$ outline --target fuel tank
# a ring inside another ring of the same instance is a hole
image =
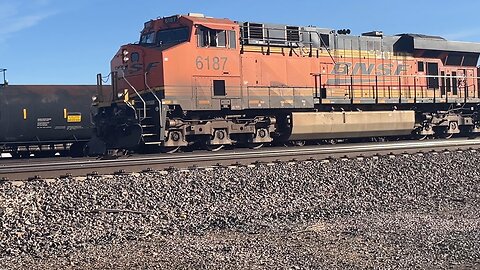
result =
[[[334,112],[304,112],[292,113],[291,118],[291,123],[292,129],[289,140],[329,139],[330,138],[344,138],[367,137],[398,136],[411,134],[415,126],[415,111],[374,111]]]

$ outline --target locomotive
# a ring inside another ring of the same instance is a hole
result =
[[[98,91],[96,85],[8,85],[4,79],[5,83],[0,85],[0,152],[7,153],[14,157],[42,156],[52,155],[58,153],[65,155],[82,156],[87,143],[91,137],[93,125],[91,119],[91,106],[92,98]]]
[[[95,135],[109,149],[135,149],[152,146],[172,152],[189,145],[201,145],[213,151],[229,144],[257,147],[270,143],[291,143],[301,145],[307,141],[334,142],[338,139],[408,137],[423,139],[429,136],[450,137],[455,134],[467,134],[472,136],[480,132],[480,118],[477,111],[480,97],[477,63],[480,53],[480,44],[447,40],[441,37],[416,34],[385,35],[380,31],[367,32],[357,36],[350,35],[350,29],[337,30],[322,28],[234,21],[190,13],[146,21],[138,43],[122,45],[111,61],[112,91],[107,95],[101,86],[93,106],[97,109],[94,117]]]

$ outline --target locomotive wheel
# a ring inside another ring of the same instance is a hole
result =
[[[259,148],[263,147],[264,144],[262,143],[251,143],[249,146],[249,148],[256,150],[257,149],[261,149]]]
[[[332,145],[334,145],[338,143],[338,140],[336,139],[329,139],[325,140],[326,143]]]
[[[172,154],[176,152],[180,149],[180,146],[173,146],[169,147],[165,147],[162,149],[164,153]]]
[[[384,137],[372,137],[371,140],[373,142],[385,142],[388,140]]]
[[[444,139],[448,139],[452,138],[454,134],[452,133],[446,133],[442,134],[442,136]]]
[[[306,142],[307,141],[302,140],[298,140],[296,141],[292,141],[291,144],[295,146],[305,146]]]
[[[322,139],[324,140],[320,140],[316,141],[316,144],[319,145],[334,145],[338,143],[338,140],[336,139]]]
[[[222,149],[222,147],[223,149],[225,145],[205,145],[205,149],[212,152],[216,152]]]
[[[417,140],[422,141],[426,139],[427,139],[428,135],[418,135]]]

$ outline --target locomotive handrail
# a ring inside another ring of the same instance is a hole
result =
[[[314,97],[322,99],[335,98],[330,95],[334,91],[345,91],[344,99],[351,99],[353,103],[355,99],[362,98],[368,98],[376,100],[377,103],[380,98],[391,99],[398,99],[400,103],[405,99],[414,99],[416,103],[418,99],[432,99],[436,102],[457,102],[464,98],[466,103],[468,98],[480,98],[480,94],[477,91],[478,86],[474,82],[480,78],[475,76],[419,75],[340,75],[332,74],[310,73],[316,78],[315,87],[295,87],[286,85],[272,86],[247,86],[247,88],[266,89],[269,97],[274,93],[275,89],[293,89],[295,97],[295,90],[308,89],[312,89]],[[456,84],[456,90],[454,83],[449,86],[443,83],[439,78],[460,78],[465,80],[463,84]],[[433,87],[426,81],[419,81],[418,78],[438,78],[438,84]],[[354,78],[362,78],[362,81],[355,81]],[[407,81],[402,78],[414,78]],[[382,77],[389,80],[382,81]],[[250,96],[250,91],[247,91],[247,95]],[[321,91],[325,91],[323,95]]]
[[[335,65],[336,63],[335,59],[332,55],[329,48],[328,47],[324,42],[324,41],[321,37],[320,33],[316,32],[318,31],[313,31],[318,35],[321,45],[321,47],[323,43],[323,45],[333,62]],[[309,36],[310,38],[310,55],[312,52],[312,50],[311,45],[314,43],[311,40],[311,36]]]
[[[310,75],[320,78],[320,84],[315,86],[318,92],[318,86],[325,89],[328,87],[346,87],[346,92],[345,97],[350,99],[363,98],[363,94],[359,97],[354,94],[360,91],[373,91],[373,94],[366,96],[375,99],[379,99],[379,90],[383,91],[385,98],[402,100],[404,98],[425,98],[426,93],[428,98],[433,98],[434,102],[438,98],[445,99],[447,103],[450,97],[455,99],[464,98],[465,102],[470,93],[477,93],[477,86],[471,81],[480,79],[476,76],[458,75],[454,76],[448,75],[392,75],[369,75],[329,74],[313,73]],[[426,82],[423,84],[417,84],[417,78],[434,78],[438,79],[436,86],[432,87]],[[455,78],[460,79],[457,84],[446,85],[440,79],[444,78],[449,79]],[[394,81],[392,78],[398,78],[398,84],[381,85],[386,82],[390,83]],[[401,78],[414,78],[413,82],[402,82]],[[426,91],[433,91],[433,97],[429,97]],[[378,78],[390,78],[389,81],[382,81]],[[360,82],[354,83],[354,78],[360,78]],[[417,90],[420,90],[421,96],[418,96]],[[335,83],[329,83],[332,79]],[[462,80],[465,84],[461,85]],[[371,78],[375,78],[374,82]]]
[[[480,79],[480,77],[476,76],[466,76],[458,75],[454,76],[446,75],[421,75],[417,74],[411,75],[406,74],[392,75],[380,75],[360,74],[336,74],[316,73],[311,73],[311,75],[333,76],[342,77],[390,77],[397,78],[399,77],[412,78],[457,78]]]
[[[319,34],[318,32],[309,30],[300,30],[302,29],[294,30],[288,30],[284,28],[263,27],[261,27],[261,28],[266,30],[267,32],[267,38],[263,37],[262,39],[258,38],[245,37],[244,38],[242,29],[243,30],[247,28],[249,28],[245,26],[240,26],[241,34],[241,40],[244,41],[252,40],[256,40],[264,42],[265,42],[266,45],[268,41],[277,41],[286,42],[289,44],[302,43],[309,44],[313,44],[313,42],[302,41],[298,40],[299,41],[290,40],[285,36],[284,38],[270,37],[269,33],[268,32],[271,30],[286,31],[284,32],[291,31],[297,31],[300,33],[315,33]],[[276,45],[280,45],[282,44],[278,44],[272,43]],[[258,27],[253,27],[256,28]]]
[[[121,70],[122,72],[122,76],[123,78],[127,83],[134,91],[138,97],[139,97],[143,104],[143,117],[140,117],[139,120],[140,121],[144,120],[146,117],[146,103],[144,99],[143,99],[139,93],[131,83],[126,79],[125,74],[123,70]],[[129,104],[127,101],[126,103],[129,105]],[[136,114],[136,110],[134,110],[135,112]]]
[[[265,38],[262,34],[262,39],[248,37],[244,37],[244,29],[250,28],[245,26],[240,25],[241,44],[243,49],[245,41],[256,40],[260,41],[265,44],[259,44],[262,45],[266,45],[268,46],[267,50],[267,54],[271,53],[270,52],[270,46],[272,45],[282,46],[282,44],[277,44],[271,42],[282,42],[289,47],[293,47],[302,48],[301,44],[309,45],[309,56],[312,56],[314,41],[313,43],[311,34],[314,33],[318,36],[319,40],[320,48],[324,47],[335,65],[336,62],[332,54],[330,50],[321,36],[321,34],[329,35],[329,33],[320,33],[316,31],[308,30],[303,30],[299,29],[297,30],[281,28],[266,27],[262,26],[261,28],[266,30],[267,37]],[[288,32],[289,31],[296,31],[300,34],[301,33],[309,33],[309,41],[305,41],[297,40],[299,41],[288,40],[288,37],[281,38],[271,37],[270,34],[270,30],[275,30]]]
[[[159,106],[160,119],[159,123],[159,127],[162,128],[162,121],[161,117],[163,104],[162,103],[161,99],[159,99],[157,95],[154,92],[149,85],[147,80],[147,76],[148,72],[145,72],[144,77],[145,84],[150,93],[151,93],[158,102],[160,107]]]

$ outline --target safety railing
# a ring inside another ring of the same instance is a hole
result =
[[[139,93],[136,89],[127,79],[123,70],[121,68],[121,71],[122,77],[129,86],[135,93],[138,98],[140,99],[143,104],[143,116],[138,118],[140,122],[142,121],[147,117],[146,114],[147,112],[146,103],[144,99]],[[135,112],[136,112],[135,108],[128,102],[126,102],[127,106],[129,106],[133,108]]]
[[[312,57],[315,49],[319,49],[321,48],[325,49],[334,63],[336,62],[331,52],[329,46],[329,37],[330,33],[320,33],[316,31],[302,29],[299,27],[295,29],[259,26],[252,26],[240,26],[240,34],[241,52],[244,52],[244,45],[260,45],[268,47],[267,48],[266,54],[271,54],[271,48],[274,47],[283,46],[291,48],[298,48],[303,49],[308,46],[307,54]],[[261,31],[262,35],[255,37],[248,36],[244,33],[250,33],[249,30],[254,30],[257,34]],[[275,36],[270,33],[284,33],[284,36]],[[317,42],[313,40],[317,37]],[[308,39],[304,38],[308,35]],[[292,38],[293,35],[296,38]],[[315,45],[318,43],[318,46]]]
[[[315,96],[321,98],[339,98],[339,91],[344,91],[344,98],[372,98],[376,99],[381,98],[394,99],[413,98],[413,99],[420,98],[447,99],[476,98],[480,98],[479,85],[479,77],[468,76],[434,75],[339,75],[333,74],[311,73],[315,81]]]
[[[160,128],[161,128],[163,123],[162,123],[161,119],[162,109],[162,101],[155,93],[151,88],[148,83],[147,77],[148,73],[149,72],[145,72],[144,74],[144,78],[145,86],[146,86],[148,90],[153,96],[157,101],[159,105],[160,120],[159,123]]]

